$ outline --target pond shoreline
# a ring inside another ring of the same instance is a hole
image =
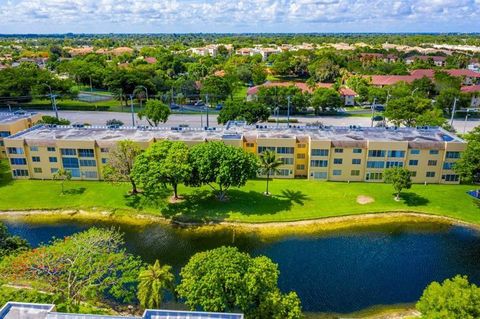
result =
[[[229,221],[191,222],[184,222],[168,219],[158,216],[137,213],[137,214],[126,215],[105,211],[67,210],[25,210],[21,211],[0,211],[0,219],[23,219],[34,222],[70,220],[87,221],[110,221],[137,226],[147,226],[155,223],[188,229],[205,230],[212,230],[224,228],[232,228],[236,230],[253,231],[266,234],[283,233],[310,233],[325,230],[332,230],[343,229],[356,226],[368,226],[401,223],[422,223],[426,222],[467,227],[480,230],[480,225],[445,216],[409,211],[400,211],[356,214],[295,221],[255,223]]]

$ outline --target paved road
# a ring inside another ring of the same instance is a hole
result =
[[[114,112],[71,111],[59,111],[60,117],[69,119],[72,123],[88,123],[92,125],[105,125],[106,121],[112,119],[118,119],[125,123],[125,125],[131,125],[132,122],[130,113]],[[302,117],[294,116],[302,123],[307,123],[320,122],[325,125],[344,126],[354,125],[365,126],[370,126],[371,122],[369,117],[355,117],[351,116],[347,117],[337,116],[313,117]],[[197,114],[172,114],[166,124],[170,126],[177,126],[180,124],[187,124],[193,127],[201,127],[201,123],[206,126],[206,116]],[[475,127],[480,125],[480,119],[469,119],[465,124],[465,120],[454,120],[454,126],[458,133],[469,132]],[[209,122],[210,126],[217,126],[217,114],[209,114]],[[145,120],[142,121],[135,117],[136,125],[149,125]],[[54,115],[53,111],[39,111],[47,115]]]

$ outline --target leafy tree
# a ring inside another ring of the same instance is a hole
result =
[[[448,126],[447,121],[443,115],[443,112],[439,109],[435,108],[424,112],[424,113],[419,115],[416,119],[416,125],[421,126],[434,126],[443,127],[450,130]]]
[[[69,310],[77,310],[81,302],[88,301],[103,301],[112,299],[123,302],[132,302],[135,298],[135,294],[138,283],[138,272],[143,266],[140,259],[127,254],[123,247],[124,243],[121,234],[113,230],[92,228],[87,231],[54,241],[50,244],[6,258],[2,266],[1,273],[6,281],[23,280],[32,282],[41,290],[46,291],[55,295],[68,306]]]
[[[138,145],[134,142],[130,140],[125,140],[123,141],[119,141],[114,148],[110,150],[108,162],[103,169],[103,176],[105,180],[112,182],[130,182],[132,187],[131,194],[137,194],[138,192],[136,184],[134,180],[131,176],[135,160],[141,151]]]
[[[435,85],[431,79],[427,77],[422,77],[422,78],[414,80],[411,85],[412,93],[413,91],[416,96],[422,96],[420,97],[428,98],[434,95],[435,91]]]
[[[395,200],[400,200],[400,194],[403,189],[410,189],[412,184],[411,177],[411,173],[406,168],[400,167],[394,167],[384,170],[384,179],[386,183],[392,184],[395,190],[396,194]]]
[[[26,240],[18,236],[14,236],[9,233],[7,227],[2,223],[0,223],[0,259],[5,256],[14,253],[20,252],[25,250],[30,247]]]
[[[145,108],[138,113],[139,118],[141,119],[145,118],[151,126],[157,127],[160,122],[165,123],[168,119],[171,112],[170,108],[165,104],[158,100],[148,100],[146,104],[145,103]]]
[[[181,142],[174,142],[165,140],[153,144],[136,159],[133,169],[132,174],[133,179],[141,185],[147,193],[154,193],[167,184],[172,185],[174,199],[178,199],[178,185],[187,181],[192,171],[192,167],[190,162],[189,149],[185,143]]]
[[[223,107],[220,111],[217,120],[219,124],[225,124],[229,121],[234,120],[245,120],[249,124],[253,124],[259,122],[263,122],[267,121],[270,115],[270,109],[265,105],[263,103],[253,102],[238,101],[234,100],[233,101],[229,100],[230,101],[226,101]]]
[[[386,108],[385,115],[391,122],[398,126],[402,125],[409,126],[416,126],[419,117],[426,112],[431,111],[433,108],[431,100],[411,96],[390,100]]]
[[[452,279],[446,279],[443,283],[433,282],[425,289],[420,299],[416,305],[416,309],[421,312],[422,318],[429,319],[449,319],[453,318],[472,319],[480,317],[480,288],[473,284],[469,284],[467,277],[458,275]]]
[[[253,258],[248,254],[240,252],[235,247],[223,247],[195,254],[181,271],[181,282],[177,287],[177,291],[180,297],[185,298],[187,304],[192,310],[200,307],[206,311],[213,311],[225,312],[241,310],[247,318],[274,318],[278,319],[283,318],[302,318],[300,301],[294,292],[285,295],[280,292],[278,286],[279,267],[265,256]]]
[[[191,156],[192,174],[187,184],[194,186],[209,185],[217,194],[217,198],[224,201],[227,190],[231,187],[239,187],[244,186],[249,178],[254,178],[257,172],[258,166],[257,158],[253,154],[245,152],[244,150],[233,146],[228,146],[221,142],[214,141],[195,145],[191,150]]]
[[[66,119],[61,118],[57,119],[56,117],[52,116],[42,116],[42,119],[36,123],[39,124],[58,125],[70,125],[70,121]]]
[[[259,157],[260,159],[260,170],[261,174],[266,175],[266,190],[265,195],[270,195],[269,190],[269,182],[270,174],[277,173],[278,173],[278,167],[282,165],[283,163],[278,158],[277,160],[276,154],[274,151],[270,150],[266,150],[265,152],[261,153]]]
[[[311,99],[311,103],[314,109],[316,114],[319,114],[319,111],[326,111],[327,109],[334,110],[338,109],[342,105],[342,101],[339,93],[332,89],[327,89],[321,88],[316,90],[313,94]]]
[[[445,72],[441,71],[436,71],[434,76],[434,80],[437,92],[440,92],[446,89],[453,89],[460,90],[461,84],[461,79],[457,77],[454,77]]]
[[[153,265],[149,265],[145,270],[140,271],[138,279],[139,283],[137,296],[142,307],[147,308],[153,308],[157,309],[160,308],[163,298],[163,294],[166,289],[174,292],[174,276],[171,271],[171,267],[167,265],[161,266],[159,261],[157,259]]]
[[[267,73],[264,66],[260,64],[254,64],[252,67],[252,80],[254,85],[258,85],[262,84],[266,81],[267,77]]]
[[[210,101],[222,101],[227,99],[227,97],[231,95],[233,91],[231,85],[227,79],[223,77],[215,76],[210,76],[203,79],[202,83],[201,92],[202,95],[208,95]]]
[[[334,62],[329,59],[322,58],[314,62],[308,66],[308,70],[310,75],[310,79],[315,82],[326,82],[333,83],[336,78],[340,76],[340,67]]]
[[[106,123],[107,126],[118,126],[120,127],[124,125],[124,123],[120,120],[114,119],[110,119],[112,120],[107,120]]]
[[[292,85],[285,87],[274,86],[270,87],[260,87],[257,93],[257,101],[273,109],[278,107],[281,110],[286,111],[288,107],[288,96],[290,96],[290,114],[294,114],[298,111],[303,111],[307,109],[310,105],[310,96],[308,93],[304,93],[297,87],[292,84]]]
[[[53,178],[55,180],[60,180],[61,182],[61,194],[64,194],[64,186],[65,182],[71,180],[72,176],[71,172],[62,168],[61,168],[56,172],[54,173]]]
[[[465,94],[462,94],[460,90],[455,88],[444,88],[439,94],[436,98],[435,106],[443,111],[448,114],[451,114],[453,109],[454,100],[457,99],[456,109],[459,110],[459,109],[468,107],[470,100]]]
[[[462,180],[463,181],[469,183],[476,183],[480,182],[480,126],[477,126],[475,129],[465,136],[465,138],[468,142],[466,150],[462,154],[461,158],[455,163],[454,168],[455,172],[459,174]]]

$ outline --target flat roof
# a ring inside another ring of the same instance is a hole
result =
[[[290,139],[310,137],[313,141],[340,141],[363,142],[369,141],[422,142],[454,142],[465,143],[461,138],[439,127],[418,127],[414,128],[406,127],[398,127],[377,128],[353,126],[347,127],[319,127],[295,125],[286,126],[264,125],[245,126],[239,125],[229,125],[225,127],[208,130],[198,128],[158,127],[130,127],[110,128],[103,126],[80,127],[68,126],[57,126],[39,125],[18,133],[6,138],[6,140],[22,139],[28,142],[51,142],[56,140],[79,141],[112,142],[128,139],[139,142],[147,142],[153,139],[161,139],[191,141],[218,140],[249,140],[253,138],[262,139]]]
[[[18,121],[18,120],[33,117],[31,116],[35,115],[39,113],[29,112],[0,112],[0,124],[4,124],[11,123]]]
[[[0,310],[0,319],[46,319],[49,312],[53,310],[55,306],[51,304],[35,304],[25,303],[9,302],[3,306]]]

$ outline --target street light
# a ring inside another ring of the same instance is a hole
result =
[[[466,127],[468,119],[469,115],[470,117],[469,110],[467,110],[467,113],[465,117],[464,128],[463,132],[465,135],[466,131]]]
[[[52,89],[50,85],[46,83],[41,83],[44,85],[48,87],[50,92],[49,97],[50,95],[52,105],[52,109],[55,111],[55,115],[57,120],[59,119],[57,106],[56,103],[56,98],[57,96],[52,93]]]
[[[134,94],[136,90],[137,91],[138,88],[141,88],[145,90],[146,96],[146,98],[147,102],[149,98],[148,95],[148,90],[145,86],[141,85],[138,85],[137,87],[134,92]]]
[[[134,95],[132,93],[130,96],[131,106],[131,110],[132,122],[132,126],[135,127],[135,117],[134,108],[133,99]]]
[[[413,98],[414,93],[419,89],[418,87],[416,88],[412,91],[411,95]]]

